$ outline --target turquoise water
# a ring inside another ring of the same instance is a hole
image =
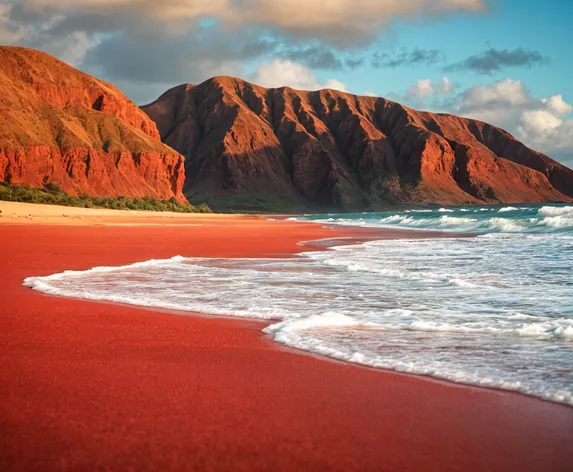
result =
[[[448,207],[415,209],[393,212],[345,214],[307,215],[295,219],[346,225],[353,225],[390,228],[395,227],[417,230],[432,230],[448,232],[486,234],[490,233],[508,233],[573,235],[573,206],[567,205],[530,205],[521,205]]]
[[[516,391],[573,406],[573,206],[561,205],[499,206],[419,209],[390,213],[300,216],[296,219],[329,224],[442,231],[442,238],[429,238],[421,231],[418,238],[372,241],[360,244],[333,247],[325,251],[307,251],[290,258],[238,259],[175,257],[171,259],[146,261],[123,267],[108,267],[25,279],[26,286],[55,295],[211,314],[268,319],[270,324],[265,330],[275,341],[288,346],[363,365],[423,375],[461,383]],[[456,238],[451,233],[478,234],[473,237]]]

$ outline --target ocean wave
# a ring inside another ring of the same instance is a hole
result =
[[[361,272],[377,274],[386,277],[397,278],[428,283],[439,282],[465,288],[485,288],[494,289],[498,287],[483,282],[479,283],[475,281],[464,279],[459,275],[428,271],[428,270],[422,272],[406,271],[399,267],[391,265],[384,267],[375,261],[362,260],[358,261],[344,256],[345,255],[337,256],[321,257],[321,253],[302,253],[305,255],[326,265],[334,267],[342,267],[351,272]]]
[[[490,229],[496,229],[502,232],[512,233],[519,232],[526,230],[526,226],[524,226],[520,220],[514,220],[507,218],[494,217],[487,220],[487,224]]]
[[[498,210],[498,213],[500,213],[512,211],[516,211],[520,210],[518,208],[509,206],[510,207],[504,207]]]
[[[558,207],[554,206],[543,206],[539,211],[540,215],[550,216],[554,216],[569,215],[573,216],[573,206],[562,206]]]
[[[570,303],[573,293],[570,277],[573,265],[570,239],[551,233],[534,234],[502,232],[518,230],[510,224],[534,227],[541,218],[535,216],[538,210],[527,210],[524,217],[517,220],[494,213],[440,213],[346,216],[342,219],[350,222],[360,217],[367,224],[417,225],[421,228],[498,227],[483,236],[467,238],[419,238],[375,241],[335,247],[325,251],[305,252],[291,258],[242,259],[186,258],[179,256],[165,260],[151,260],[120,267],[101,267],[25,279],[24,285],[53,295],[129,304],[163,309],[269,320],[271,324],[264,330],[277,341],[289,346],[360,364],[431,376],[458,382],[511,389],[566,403],[572,403],[573,367],[573,314]]]
[[[355,225],[367,227],[402,228],[414,230],[429,230],[446,232],[483,234],[490,233],[516,233],[529,234],[558,233],[564,235],[573,232],[573,206],[556,206],[546,205],[542,207],[516,207],[512,206],[476,208],[441,208],[437,210],[424,210],[414,209],[392,214],[385,213],[361,214],[360,218],[338,215],[311,219],[317,222],[326,222],[339,225]],[[492,212],[496,213],[500,216],[493,216]]]
[[[406,329],[417,331],[431,332],[452,333],[487,334],[512,335],[542,339],[556,339],[571,340],[573,337],[573,321],[568,319],[557,320],[535,323],[525,323],[520,326],[513,328],[508,328],[501,326],[487,326],[482,323],[470,324],[452,324],[440,322],[414,321]]]
[[[265,333],[272,334],[276,341],[284,343],[292,342],[293,338],[297,338],[299,344],[305,337],[303,331],[322,328],[334,328],[367,327],[371,328],[379,326],[377,324],[368,322],[361,322],[356,319],[341,313],[331,311],[320,314],[315,314],[299,319],[288,319],[271,325],[263,330]]]
[[[286,321],[269,326],[264,331],[272,336],[274,341],[290,347],[330,357],[339,360],[365,366],[390,370],[403,373],[428,376],[435,378],[463,384],[514,391],[539,397],[554,402],[573,405],[573,393],[568,390],[556,387],[542,386],[516,380],[509,380],[497,375],[484,376],[467,370],[459,370],[445,362],[419,362],[416,358],[409,355],[395,356],[380,356],[368,350],[361,351],[353,346],[338,345],[325,341],[322,337],[312,334],[315,328],[331,328],[335,329],[358,328],[357,324],[343,315],[335,313],[326,313],[322,315],[313,315],[309,321]],[[411,323],[410,330],[424,332],[496,335],[500,330],[490,329],[466,329],[421,322]],[[374,328],[384,331],[382,327],[367,326],[368,331]],[[385,330],[384,336],[388,337],[392,330]]]
[[[558,229],[562,229],[573,228],[573,213],[569,214],[566,214],[546,217],[539,221],[538,225],[547,226]]]
[[[477,219],[473,218],[461,217],[447,216],[443,216],[438,219],[438,224],[444,226],[456,226],[463,227],[467,225],[472,225],[478,221]]]
[[[387,217],[380,220],[381,223],[400,223],[405,224],[412,223],[417,220],[412,216],[394,215],[391,216]]]

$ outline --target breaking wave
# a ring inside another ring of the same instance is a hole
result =
[[[492,233],[512,233],[543,234],[552,233],[573,234],[573,206],[559,205],[529,206],[476,207],[472,206],[449,208],[410,210],[391,213],[387,212],[356,215],[344,215],[308,216],[303,219],[340,225],[355,225],[373,227],[391,228],[395,227],[415,230],[438,231],[453,233],[474,233],[479,234]]]
[[[326,251],[306,252],[290,258],[243,259],[189,258],[178,256],[165,260],[152,260],[120,267],[98,267],[84,271],[69,271],[44,277],[28,277],[23,284],[46,294],[182,311],[263,319],[271,323],[264,329],[277,343],[367,366],[425,375],[462,383],[513,390],[573,406],[573,239],[564,224],[573,214],[572,206],[532,206],[522,207],[463,208],[410,210],[397,214],[369,214],[313,216],[307,214],[304,219],[330,223],[472,232],[481,227],[480,236],[464,238],[451,237],[384,240],[334,247]]]

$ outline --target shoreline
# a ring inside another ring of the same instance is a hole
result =
[[[262,324],[261,335],[276,347],[293,352],[309,355],[322,360],[351,365],[358,367],[399,375],[412,376],[427,381],[432,381],[447,385],[465,388],[485,389],[524,396],[552,404],[573,408],[573,405],[551,400],[521,391],[455,381],[451,379],[409,372],[404,372],[382,367],[378,367],[329,356],[278,342],[264,330],[276,322],[282,321],[280,318],[258,318],[228,314],[215,314],[201,311],[172,309],[159,306],[149,306],[132,303],[55,295],[36,290],[32,287],[24,285],[28,289],[33,290],[40,296],[60,298],[66,298],[83,302],[106,304],[127,308],[136,308],[153,312],[177,316],[198,317],[209,319],[236,320],[243,320]],[[296,244],[302,247],[307,247],[312,251],[323,251],[336,246],[359,244],[370,241],[385,239],[400,239],[404,237],[403,231],[414,239],[421,234],[427,238],[444,236],[435,232],[420,230],[405,230],[397,229],[397,234],[382,234],[375,236],[376,228],[365,228],[348,225],[341,227],[329,225],[322,225],[323,228],[335,231],[344,229],[358,232],[375,233],[371,236],[359,235],[337,237],[333,236],[317,240],[300,241]],[[471,233],[465,234],[452,234],[445,236],[450,237],[470,238],[477,236]],[[300,253],[294,252],[290,254],[284,254],[270,258],[291,257],[300,257]],[[388,229],[388,233],[394,233],[394,229]],[[116,266],[102,266],[107,268]],[[135,261],[135,263],[146,261]],[[383,233],[387,232],[383,229]]]
[[[325,228],[314,223],[274,221],[232,215],[196,225],[109,226],[84,224],[64,226],[0,225],[0,238],[3,246],[0,296],[4,304],[0,384],[8,394],[1,411],[6,429],[0,460],[4,470],[57,468],[63,457],[71,469],[99,464],[118,469],[133,467],[144,470],[166,467],[186,470],[203,463],[214,469],[262,470],[274,465],[279,469],[384,470],[380,465],[408,470],[567,470],[570,450],[568,439],[573,432],[573,409],[521,393],[468,385],[352,364],[284,346],[259,330],[266,321],[186,313],[176,318],[156,309],[47,296],[21,286],[24,277],[109,265],[118,265],[179,254],[188,257],[288,256],[300,251],[302,240],[361,236],[347,228]],[[103,439],[103,448],[89,442],[94,436]],[[282,427],[269,429],[269,417]],[[61,410],[62,417],[56,418],[51,412]],[[229,453],[217,458],[216,450]],[[163,406],[161,398],[171,399]]]

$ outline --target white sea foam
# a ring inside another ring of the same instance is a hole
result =
[[[497,229],[501,232],[521,232],[525,229],[521,222],[507,218],[493,217],[488,220],[487,223],[491,229]]]
[[[569,228],[573,228],[573,213],[571,214],[566,214],[558,216],[552,216],[543,218],[539,223],[539,225],[545,225],[554,228],[564,229]]]
[[[470,225],[479,221],[473,218],[447,216],[443,216],[438,219],[440,225],[445,226],[458,226]]]
[[[504,207],[499,209],[498,212],[499,213],[507,212],[512,211],[518,211],[519,209],[514,207],[508,206],[510,207]]]
[[[550,216],[573,215],[573,206],[543,206],[539,211],[540,215]]]
[[[397,227],[415,230],[429,230],[456,233],[472,233],[485,234],[493,232],[504,233],[550,233],[556,230],[562,233],[573,232],[573,206],[551,206],[547,205],[542,207],[519,207],[507,206],[499,208],[494,207],[476,208],[457,208],[453,209],[443,208],[436,210],[407,210],[403,212],[390,214],[386,213],[374,214],[359,218],[338,215],[330,215],[326,218],[311,217],[311,221],[324,222],[339,225],[355,225],[367,227],[381,227],[390,228]],[[493,212],[500,214],[500,216],[490,216]],[[472,213],[472,217],[468,217],[468,213]]]
[[[551,226],[552,218],[570,218],[568,206],[523,207],[499,213],[500,208],[465,208],[447,212],[433,210],[393,214],[327,215],[319,219],[319,223],[401,227],[487,233],[473,238],[414,239],[373,241],[281,259],[220,259],[175,257],[167,260],[153,260],[121,267],[98,267],[85,271],[70,271],[45,277],[29,277],[24,284],[48,294],[176,310],[272,320],[266,330],[278,343],[368,366],[426,375],[458,382],[513,390],[573,405],[573,240],[567,227]]]
[[[273,336],[275,341],[295,348],[370,367],[387,369],[405,373],[424,375],[460,383],[515,391],[540,397],[550,401],[573,405],[573,394],[570,389],[548,386],[514,380],[509,380],[493,372],[488,375],[477,374],[466,368],[458,369],[455,363],[449,364],[438,358],[426,358],[423,363],[418,361],[419,350],[424,348],[420,345],[414,354],[401,350],[400,356],[381,355],[371,350],[358,351],[354,345],[326,341],[319,328],[333,332],[340,328],[346,333],[350,327],[357,329],[363,338],[366,333],[378,332],[386,338],[394,339],[392,331],[381,328],[375,329],[368,327],[361,329],[350,320],[339,319],[338,315],[325,314],[325,317],[313,315],[317,321],[309,326],[300,321],[286,321],[269,326],[265,331]],[[441,334],[452,332],[444,327],[418,322],[412,329],[416,331],[436,332]],[[485,330],[480,332],[474,331],[470,334],[493,334],[496,330]],[[333,324],[329,325],[328,320],[332,317]],[[467,335],[468,331],[457,331]],[[388,343],[393,347],[399,346]]]
[[[573,325],[569,325],[571,326],[564,327],[560,327],[556,328],[555,332],[555,336],[565,338],[573,338]]]
[[[408,216],[397,215],[393,215],[386,218],[381,219],[380,222],[383,223],[390,223],[397,222],[406,224],[408,223],[412,223],[415,221],[414,217]]]

